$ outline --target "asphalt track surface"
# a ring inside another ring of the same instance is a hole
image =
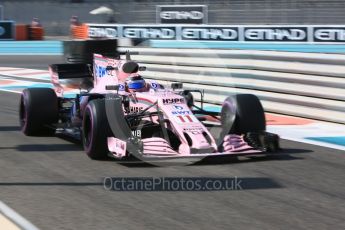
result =
[[[264,157],[234,161],[216,161],[190,166],[151,167],[146,164],[121,164],[115,161],[92,161],[84,154],[80,145],[64,138],[50,137],[26,137],[18,130],[18,106],[19,94],[0,92],[0,199],[41,229],[196,229],[345,229],[345,153],[341,151],[283,140],[284,153],[273,157]],[[117,192],[104,190],[101,179],[105,177],[237,177],[249,185],[245,190],[194,192]],[[10,66],[46,69],[46,64],[57,62],[62,58],[52,56],[44,57],[38,56],[32,57],[0,56],[0,66]]]

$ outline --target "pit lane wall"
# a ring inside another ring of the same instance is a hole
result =
[[[184,83],[185,88],[205,90],[205,103],[220,105],[227,96],[234,93],[249,93],[257,95],[261,100],[266,111],[276,113],[296,116],[345,124],[345,55],[337,54],[304,53],[290,52],[244,50],[200,49],[178,49],[156,48],[125,47],[119,49],[141,53],[138,55],[133,55],[133,59],[141,63],[147,67],[147,71],[142,73],[146,78],[158,80],[162,84],[179,81]]]

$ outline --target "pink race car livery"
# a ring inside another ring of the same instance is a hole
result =
[[[172,83],[170,87],[164,87],[158,82],[145,80],[139,73],[146,68],[131,60],[129,51],[124,60],[121,56],[109,57],[94,53],[93,65],[83,64],[53,64],[49,66],[54,89],[48,88],[28,88],[23,91],[20,102],[20,123],[22,131],[27,135],[38,135],[61,132],[81,139],[86,153],[91,159],[102,159],[108,157],[122,159],[132,156],[143,159],[186,158],[197,158],[227,155],[232,156],[265,154],[279,150],[279,136],[265,131],[266,127],[264,112],[261,103],[256,96],[248,94],[239,94],[230,96],[225,99],[220,113],[203,110],[204,91],[189,89],[183,89],[182,83]],[[74,95],[66,94],[72,90],[76,91]],[[198,102],[193,101],[198,96]]]

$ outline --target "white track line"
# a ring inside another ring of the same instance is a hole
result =
[[[0,91],[8,92],[20,94],[23,92],[11,90],[5,89],[0,89]]]
[[[39,230],[39,229],[27,220],[12,209],[2,202],[0,200],[0,213],[2,214],[14,223],[20,228],[24,230]]]

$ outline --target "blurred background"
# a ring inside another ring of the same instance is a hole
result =
[[[52,36],[66,36],[69,32],[70,20],[72,16],[77,16],[80,22],[97,23],[106,23],[110,22],[123,23],[156,23],[156,5],[181,4],[199,4],[208,5],[208,24],[258,24],[262,25],[267,24],[344,24],[345,20],[345,1],[339,0],[202,0],[191,0],[187,1],[177,0],[164,1],[160,0],[115,0],[111,1],[101,0],[6,0],[0,2],[3,7],[3,18],[25,24],[30,23],[34,17],[38,18],[45,29],[45,35]],[[91,11],[104,5],[114,11],[112,14],[90,14]]]

